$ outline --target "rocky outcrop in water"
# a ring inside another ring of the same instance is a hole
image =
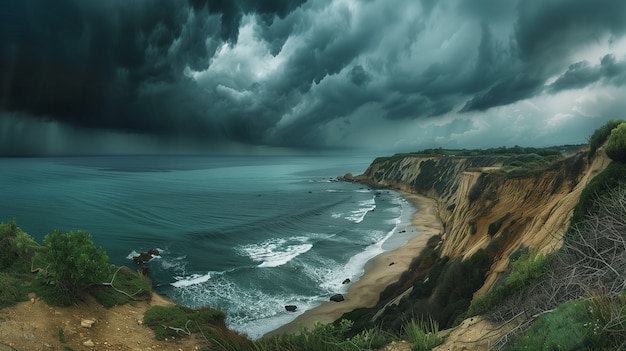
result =
[[[149,251],[143,252],[136,256],[133,256],[133,261],[138,264],[144,264],[148,262],[153,258],[157,256],[160,256],[160,252],[156,249],[150,249]]]

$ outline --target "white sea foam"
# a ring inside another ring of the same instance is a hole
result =
[[[193,274],[190,276],[185,277],[177,276],[173,277],[178,280],[177,281],[173,283],[171,283],[171,285],[178,288],[182,287],[186,287],[194,285],[203,283],[207,281],[211,278],[211,272],[208,273],[203,275],[197,274]]]
[[[240,247],[240,250],[251,259],[256,262],[260,262],[258,267],[277,267],[285,264],[292,260],[296,257],[310,250],[313,246],[307,237],[294,237],[289,239],[275,238],[267,240],[258,244],[254,244],[244,245]]]
[[[261,267],[275,267],[283,265],[290,261],[299,255],[306,252],[310,250],[314,246],[311,244],[304,244],[302,245],[296,245],[287,247],[285,252],[272,252],[265,255],[262,263],[257,266]]]
[[[187,263],[186,259],[186,255],[172,258],[165,257],[167,258],[162,257],[158,261],[161,267],[166,270],[171,271],[184,275],[186,268]]]
[[[344,217],[347,219],[356,223],[359,223],[363,221],[368,212],[372,211],[376,208],[375,197],[372,197],[371,199],[359,202],[359,208],[351,211],[351,215]]]
[[[228,316],[226,321],[230,328],[246,335],[253,339],[258,339],[268,332],[276,329],[292,321],[297,317],[309,309],[319,306],[324,300],[316,298],[300,296],[294,296],[285,299],[281,298],[272,298],[264,300],[259,309],[261,314],[255,315],[260,318],[253,319],[241,318],[230,318]],[[295,305],[299,308],[294,312],[287,312],[284,307],[284,301],[288,301]]]
[[[203,276],[198,275],[194,284],[179,284],[173,293],[177,300],[183,300],[186,306],[194,307],[211,306],[223,310],[227,317],[226,322],[230,328],[246,334],[250,337],[255,339],[291,321],[301,313],[319,304],[319,298],[315,296],[307,296],[290,293],[282,293],[274,294],[268,293],[262,289],[250,289],[242,280],[231,275],[233,272],[210,272]],[[286,312],[284,306],[288,304],[298,305],[297,313]],[[201,281],[205,276],[211,276],[205,280]],[[191,281],[191,277],[184,281]]]
[[[126,256],[127,259],[132,260],[134,256],[135,257],[140,255],[139,254],[137,251],[133,250]]]

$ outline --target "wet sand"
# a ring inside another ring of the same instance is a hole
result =
[[[368,262],[367,268],[362,277],[350,286],[347,293],[343,294],[345,300],[341,302],[324,302],[320,306],[304,312],[293,321],[265,335],[267,336],[285,333],[298,333],[301,327],[312,329],[317,322],[324,323],[332,323],[344,314],[357,308],[368,307],[373,307],[378,301],[380,293],[389,285],[397,282],[402,273],[408,269],[412,261],[422,250],[432,236],[440,233],[442,227],[437,212],[436,201],[423,196],[407,193],[401,193],[417,210],[411,219],[411,223],[416,231],[420,234],[410,240],[403,246],[392,251],[381,254]]]

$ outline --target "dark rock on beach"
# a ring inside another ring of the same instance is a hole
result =
[[[343,284],[347,284],[351,282],[352,281],[348,278],[347,278],[341,283]]]
[[[345,301],[344,300],[344,298],[342,294],[336,294],[330,297],[330,301],[339,302]]]
[[[286,305],[284,306],[287,311],[291,312],[295,312],[297,308],[297,306],[295,305]]]

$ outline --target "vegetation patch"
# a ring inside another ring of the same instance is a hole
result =
[[[418,321],[412,320],[404,326],[404,332],[403,334],[406,339],[411,345],[413,351],[427,351],[441,344],[443,340],[439,335],[439,328],[437,323],[430,318],[426,321],[420,320]]]
[[[626,123],[621,123],[616,127],[612,130],[605,149],[606,154],[613,160],[619,162],[626,162]]]
[[[593,156],[598,148],[608,139],[610,135],[612,130],[625,121],[619,120],[611,120],[604,125],[600,128],[594,131],[589,140],[589,159]]]
[[[6,273],[0,272],[0,308],[8,306],[13,304],[19,301],[20,294],[16,286],[18,281]]]
[[[139,300],[150,300],[152,292],[150,280],[146,277],[125,267],[116,268],[115,266],[109,265],[109,281],[108,285],[98,285],[94,286],[89,289],[90,294],[95,297],[100,304],[107,308],[117,305],[122,305],[129,302]]]
[[[570,227],[572,227],[584,220],[588,214],[596,213],[600,210],[597,199],[607,195],[610,190],[618,187],[620,183],[626,181],[626,164],[618,162],[612,162],[599,174],[592,179],[581,193],[578,203],[574,209],[571,221]]]
[[[501,302],[506,298],[520,292],[526,288],[538,282],[546,271],[549,264],[554,257],[553,255],[543,256],[545,255],[538,255],[535,251],[530,253],[522,254],[518,259],[511,262],[511,270],[508,276],[501,285],[499,285],[492,289],[486,294],[472,302],[467,312],[466,316],[473,316],[485,313]]]
[[[66,305],[74,302],[80,299],[82,294],[90,285],[102,283],[107,278],[109,266],[108,257],[104,250],[95,246],[89,234],[82,231],[63,233],[58,230],[45,236],[43,242],[45,248],[38,254],[40,260],[46,264],[46,268],[42,269],[49,282],[53,286],[59,302]]]
[[[483,172],[469,190],[467,195],[470,202],[473,202],[479,199],[482,194],[487,183],[487,174]]]
[[[266,351],[289,351],[293,350],[312,351],[326,350],[331,351],[341,351],[372,350],[377,349],[384,345],[389,343],[392,339],[389,335],[376,328],[365,330],[352,336],[347,336],[352,334],[353,322],[344,318],[338,324],[325,324],[317,323],[311,331],[302,327],[299,334],[285,334],[257,340],[255,350]]]
[[[499,231],[505,221],[510,217],[510,213],[506,213],[505,215],[494,222],[491,223],[488,227],[488,235],[492,237]]]
[[[32,256],[39,247],[39,246],[28,234],[23,232],[13,220],[7,223],[0,223],[0,270],[5,271],[12,271],[27,272]]]
[[[590,306],[589,301],[570,301],[560,305],[555,311],[551,312],[545,313],[538,318],[526,334],[524,338],[519,339],[510,350],[577,350],[602,349],[602,343],[604,345],[602,329],[594,320],[589,320],[587,312]]]
[[[486,250],[480,250],[469,258],[464,260],[458,259],[447,265],[439,278],[437,282],[437,286],[432,296],[436,302],[437,306],[432,306],[431,316],[437,320],[439,324],[447,328],[453,326],[457,318],[465,313],[470,305],[474,293],[484,284],[485,276],[490,266],[490,261]]]
[[[210,308],[192,309],[176,305],[171,307],[155,306],[146,311],[144,315],[144,323],[154,331],[155,335],[158,340],[164,340],[166,337],[189,336],[193,333],[208,331],[216,327],[225,328],[225,316],[223,312]]]

